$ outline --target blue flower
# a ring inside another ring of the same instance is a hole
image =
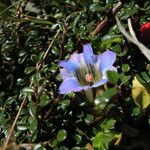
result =
[[[100,55],[94,55],[93,52],[92,48],[90,44],[87,44],[83,45],[83,53],[78,54],[76,52],[72,54],[69,60],[60,61],[59,64],[60,67],[62,67],[62,69],[60,69],[60,74],[63,80],[63,81],[60,86],[59,89],[60,94],[67,94],[71,92],[76,92],[83,91],[81,90],[87,91],[90,89],[98,87],[104,85],[108,80],[106,74],[107,71],[110,70],[116,70],[116,69],[113,65],[116,59],[116,55],[114,52],[110,51],[106,51],[104,52]]]

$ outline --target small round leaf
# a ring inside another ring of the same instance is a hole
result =
[[[67,133],[65,129],[63,129],[59,131],[57,135],[57,141],[60,142],[64,141],[66,139],[67,135]]]

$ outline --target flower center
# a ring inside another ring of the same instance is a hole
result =
[[[86,81],[90,83],[94,83],[93,82],[94,79],[92,74],[88,73],[87,73],[85,77]]]

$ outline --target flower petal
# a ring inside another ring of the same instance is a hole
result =
[[[86,63],[84,59],[83,53],[80,53],[79,56],[79,60],[80,64],[82,67],[86,67]]]
[[[103,70],[112,66],[116,59],[116,53],[115,53],[111,51],[106,51],[100,55],[100,70],[103,71]]]
[[[66,71],[72,72],[76,71],[80,66],[79,65],[74,63],[70,61],[60,61],[59,64],[60,66],[65,68],[66,69],[68,70]]]
[[[71,56],[69,60],[70,61],[75,63],[79,65],[80,65],[79,55],[81,55],[76,52],[74,52]]]
[[[105,84],[108,80],[107,79],[103,79],[99,81],[92,85],[91,87],[94,88],[98,87]]]
[[[76,92],[80,91],[84,89],[86,89],[86,87],[85,86],[81,87],[77,80],[76,80],[72,78],[67,78],[69,79],[64,80],[61,84],[59,88],[60,95],[61,94],[67,94],[71,92]]]
[[[70,78],[74,76],[73,74],[69,72],[64,68],[62,69],[60,69],[60,75],[62,78],[64,80],[68,78]]]
[[[99,55],[94,55],[93,54],[92,59],[93,64],[95,64],[97,62],[98,56]]]
[[[93,62],[92,55],[93,57],[93,52],[92,48],[90,44],[87,44],[83,45],[83,53],[84,59],[86,64],[93,64]]]

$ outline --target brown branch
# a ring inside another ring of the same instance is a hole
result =
[[[57,98],[53,100],[53,103],[50,108],[46,113],[44,117],[44,119],[48,118],[51,114],[55,105],[58,103],[61,97],[60,93]]]
[[[24,106],[27,101],[27,95],[26,95],[21,104],[19,108],[18,112],[12,125],[8,134],[8,138],[7,136],[5,143],[4,144],[3,150],[6,150],[10,139],[15,128],[17,121]],[[32,83],[29,85],[32,86]]]
[[[64,47],[66,36],[67,31],[66,24],[63,30],[61,42],[61,47],[60,51],[59,60],[62,60],[64,56]]]
[[[108,17],[104,17],[106,18],[100,22],[96,27],[94,31],[91,33],[90,33],[93,37],[95,35],[103,29],[108,23],[110,21]],[[116,13],[121,10],[121,9],[123,5],[121,2],[118,2],[114,8],[112,10],[112,14],[114,17]]]

